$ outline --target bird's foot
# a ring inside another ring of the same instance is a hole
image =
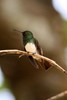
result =
[[[22,54],[23,55],[19,55],[19,59],[20,58],[24,55]]]

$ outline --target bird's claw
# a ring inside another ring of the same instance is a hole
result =
[[[20,58],[24,55],[23,54],[18,57]]]

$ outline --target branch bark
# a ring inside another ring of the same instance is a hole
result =
[[[67,95],[67,90],[63,92],[51,97],[46,100],[56,100],[66,95]]]
[[[37,60],[39,59],[37,58],[42,59],[38,61],[41,62],[43,60],[45,63],[45,65],[47,61],[49,63],[49,67],[51,67],[52,66],[57,68],[61,71],[67,75],[67,71],[59,65],[54,61],[46,57],[42,56],[38,54],[34,54],[23,51],[14,49],[15,50],[0,50],[0,56],[6,55],[9,54],[14,54],[22,56],[32,56]]]

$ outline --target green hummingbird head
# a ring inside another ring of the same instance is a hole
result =
[[[34,40],[33,33],[30,31],[26,31],[22,32],[15,29],[13,30],[21,33],[22,33],[23,37],[23,41],[24,45],[28,42],[34,42]]]
[[[22,32],[23,37],[23,41],[24,45],[29,42],[33,42],[34,40],[33,33],[29,31],[26,31]]]
[[[23,33],[22,31],[23,37],[23,38],[27,39],[25,38],[29,39],[33,38],[33,33],[29,31],[24,31]]]
[[[29,31],[26,31],[22,32],[15,29],[13,30],[21,33],[22,33],[24,39],[25,38],[33,38],[33,33]]]

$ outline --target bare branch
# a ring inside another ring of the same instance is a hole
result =
[[[51,97],[46,100],[56,100],[66,95],[67,95],[67,90],[63,92]]]
[[[44,59],[45,65],[47,61],[49,63],[49,67],[52,66],[53,66],[57,68],[61,71],[67,75],[67,71],[60,66],[54,61],[46,57],[42,56],[38,54],[34,54],[34,55],[31,53],[29,53],[24,51],[13,49],[15,50],[0,50],[0,55],[2,56],[8,54],[13,54],[25,56],[33,56],[37,61],[39,57],[40,60],[41,58],[40,63],[42,59],[43,61]]]

